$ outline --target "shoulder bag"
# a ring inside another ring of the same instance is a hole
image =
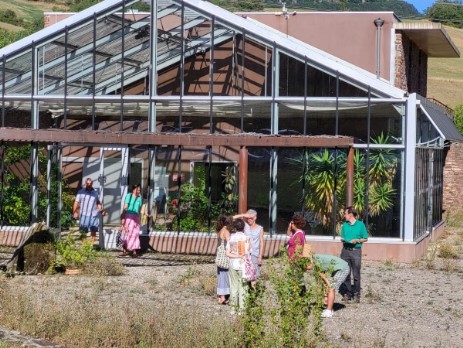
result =
[[[228,269],[229,267],[229,259],[226,255],[226,240],[219,240],[219,244],[217,249],[217,253],[215,261],[216,265],[220,268],[224,269]]]

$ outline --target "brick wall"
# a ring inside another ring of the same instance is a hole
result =
[[[445,159],[444,176],[443,203],[443,208],[446,210],[463,210],[463,168],[462,164],[463,162],[463,144],[459,143],[453,143],[449,149]]]
[[[410,93],[417,93],[425,97],[427,93],[427,62],[428,58],[426,54],[421,50],[401,32],[397,30],[395,38],[395,48],[396,52],[395,69],[395,78],[394,85],[399,88],[407,91]]]

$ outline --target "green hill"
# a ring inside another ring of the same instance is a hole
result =
[[[364,2],[361,0],[345,0],[343,1],[339,0],[335,1],[331,0],[288,0],[284,1],[280,0],[264,0],[264,6],[267,7],[281,8],[283,2],[285,2],[287,7],[293,9],[303,9],[319,11],[394,11],[398,17],[420,17],[421,15],[415,7],[407,2],[402,0],[368,0]]]
[[[463,104],[463,57],[458,58],[430,58],[428,62],[428,97],[436,99],[452,108],[459,104]],[[459,29],[451,27],[445,27],[446,30],[454,43],[460,51],[460,54],[463,54],[463,29]]]

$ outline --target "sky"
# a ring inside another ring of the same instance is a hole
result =
[[[407,2],[415,6],[416,9],[421,13],[423,13],[425,9],[426,9],[431,6],[435,3],[435,0],[404,0]]]

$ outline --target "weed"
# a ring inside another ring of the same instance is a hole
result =
[[[454,211],[448,211],[446,214],[446,225],[449,227],[463,227],[463,211],[461,210],[455,211],[457,210],[452,210]]]
[[[456,259],[458,256],[457,248],[452,244],[448,242],[441,242],[439,246],[438,251],[438,255],[440,258],[447,259]]]
[[[159,284],[159,283],[158,279],[153,278],[146,281],[144,282],[147,284],[152,288],[155,289]]]
[[[384,263],[385,268],[388,270],[393,270],[394,268],[394,263],[392,259],[387,259]]]
[[[387,347],[386,338],[387,334],[381,334],[378,329],[377,335],[373,340],[371,343],[371,347],[374,348],[385,348]]]
[[[431,244],[426,252],[423,257],[425,262],[426,268],[429,269],[434,269],[435,265],[435,260],[437,255],[438,247],[437,243],[432,243],[434,244]]]
[[[216,317],[212,320],[200,321],[203,313],[194,306],[185,306],[170,303],[164,304],[153,301],[148,301],[142,296],[133,296],[127,300],[127,292],[116,294],[103,282],[96,282],[91,279],[87,280],[83,277],[74,278],[79,282],[61,283],[58,287],[52,288],[57,279],[70,279],[63,277],[54,277],[54,282],[32,283],[18,294],[16,285],[16,278],[1,286],[0,308],[0,321],[4,327],[14,328],[24,334],[48,338],[65,346],[84,347],[174,347],[182,348],[191,347],[241,347],[242,343],[233,339],[241,336],[242,329],[240,321],[232,321],[227,317]],[[84,293],[82,288],[95,287],[90,293]],[[74,293],[71,297],[65,290],[65,287]],[[98,291],[100,295],[96,296],[93,291]]]
[[[122,264],[116,259],[112,257],[108,254],[103,252],[98,252],[93,258],[83,265],[82,272],[85,274],[103,276],[120,276],[124,274],[125,270]]]
[[[442,265],[442,270],[449,273],[454,272],[458,269],[457,264],[455,259],[449,259],[447,258],[443,260]]]
[[[420,260],[416,259],[414,260],[413,260],[411,265],[413,266],[411,267],[418,268],[420,265]]]
[[[367,288],[367,290],[365,293],[364,297],[367,301],[369,303],[379,302],[381,301],[381,297],[379,293],[372,289],[373,288],[369,285]]]
[[[201,288],[205,295],[210,296],[215,296],[216,294],[217,277],[207,276],[199,276],[199,282],[201,286]]]
[[[305,272],[309,259],[301,258],[290,261],[284,252],[283,257],[272,260],[267,268],[267,272],[269,279],[268,288],[258,286],[249,296],[246,311],[243,318],[245,346],[254,347],[264,346],[301,347],[309,347],[316,346],[323,338],[320,315],[323,304],[324,284],[318,272]]]
[[[194,266],[189,266],[185,273],[179,276],[178,281],[179,284],[185,285],[189,284],[192,280],[192,279],[196,278],[199,274],[199,272],[197,268],[193,265]]]

